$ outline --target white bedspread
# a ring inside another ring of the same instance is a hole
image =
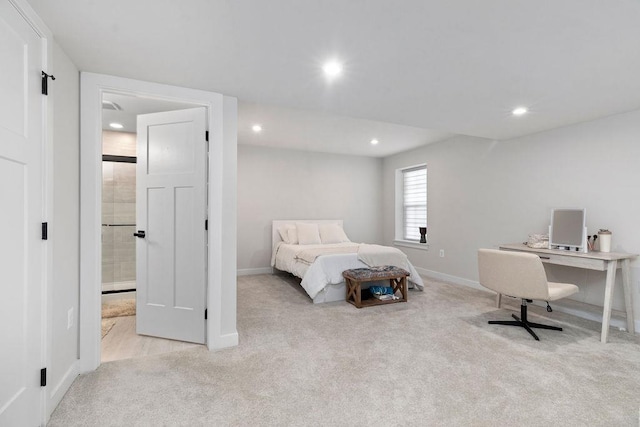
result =
[[[315,245],[314,248],[309,249],[305,249],[299,252],[295,256],[297,260],[311,264],[320,256],[325,255],[329,255],[345,253],[358,253],[362,245],[353,243],[347,244],[330,244],[320,245],[322,247],[315,247],[319,245]]]
[[[370,244],[361,244],[358,250],[358,259],[371,267],[391,265],[408,270],[408,266],[409,262],[407,256],[403,252],[396,248],[385,246]]]
[[[342,274],[344,270],[356,268],[368,268],[369,266],[360,260],[357,253],[348,253],[330,254],[318,256],[311,265],[306,262],[296,258],[296,254],[304,250],[320,248],[326,248],[330,246],[341,248],[358,245],[354,243],[343,243],[327,245],[290,245],[279,241],[274,248],[272,256],[272,265],[280,270],[289,272],[302,279],[301,285],[312,299],[327,286],[345,282]],[[418,289],[422,290],[424,286],[422,279],[411,263],[407,260],[407,269],[410,273],[409,281],[413,283]]]

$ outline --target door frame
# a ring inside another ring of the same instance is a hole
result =
[[[237,103],[237,99],[216,93],[112,76],[81,72],[80,223],[80,372],[88,372],[96,369],[100,364],[101,342],[101,226],[102,178],[102,96],[105,92],[167,100],[202,106],[207,109],[207,125],[209,129],[209,153],[207,190],[208,198],[208,247],[206,297],[206,306],[208,310],[205,339],[208,350],[217,350],[238,345],[238,336],[236,328],[236,265]]]

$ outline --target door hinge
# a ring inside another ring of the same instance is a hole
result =
[[[42,71],[42,94],[44,95],[48,95],[48,78],[51,78],[52,81],[56,80],[55,79],[55,77]]]
[[[44,240],[48,240],[48,224],[47,222],[43,222],[42,224],[41,233],[41,239]]]
[[[204,314],[205,321],[208,317],[208,312],[206,308],[205,311],[205,316]]]
[[[205,139],[208,143],[209,139],[209,131],[205,131]]]
[[[40,385],[41,387],[45,387],[47,384],[47,368],[42,368],[40,372]]]
[[[208,230],[208,220],[209,219],[205,220],[205,230]]]

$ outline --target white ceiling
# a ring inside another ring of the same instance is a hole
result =
[[[292,109],[241,102],[238,109],[238,140],[239,144],[257,145],[302,150],[377,157],[384,157],[453,136],[452,134],[419,128],[363,119],[356,119],[344,116],[306,110]],[[251,127],[255,124],[260,124],[263,128],[260,133],[254,133]],[[373,146],[370,141],[377,138],[378,144]]]
[[[243,144],[302,150],[376,157],[383,157],[451,137],[452,134],[418,128],[324,113],[241,102],[238,108],[238,143]],[[102,99],[116,104],[121,110],[114,110],[102,107],[102,125],[105,130],[136,133],[136,115],[191,108],[196,105],[105,92]],[[263,130],[256,134],[252,129],[253,124],[262,124]],[[112,121],[123,125],[122,130],[109,127]],[[369,142],[374,138],[380,142],[374,146]]]
[[[304,137],[305,131],[297,123],[291,131],[279,124],[263,123],[265,131],[258,143],[298,144],[311,150],[314,139],[326,145],[361,144],[360,138],[369,140],[371,120],[440,131],[423,131],[423,141],[452,133],[504,139],[640,108],[640,2],[636,0],[603,1],[599,0],[404,0],[398,3],[385,0],[350,1],[240,0],[185,0],[177,2],[111,0],[107,1],[68,0],[62,1],[28,0],[51,29],[60,45],[81,70],[215,91],[240,98],[240,120],[245,120],[244,105],[251,113],[264,108],[263,117],[293,117],[311,123],[310,112],[322,112],[318,119],[326,133],[294,141],[283,141],[289,131]],[[353,126],[366,126],[353,142],[335,142],[326,125],[347,122],[336,114],[358,119]],[[344,76],[329,84],[321,74],[321,64],[332,57],[345,62]],[[532,112],[524,117],[512,117],[510,111],[521,104]],[[240,128],[241,142],[250,137]],[[400,127],[407,134],[419,131]],[[379,129],[392,129],[382,123]]]

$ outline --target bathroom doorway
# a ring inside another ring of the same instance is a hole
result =
[[[136,300],[138,293],[136,277],[136,195],[137,131],[137,116],[143,114],[190,109],[195,105],[106,92],[102,96],[102,180],[101,247],[102,251],[101,282],[102,305],[101,350],[101,362],[144,356],[189,348],[197,344],[140,335],[136,334]]]

